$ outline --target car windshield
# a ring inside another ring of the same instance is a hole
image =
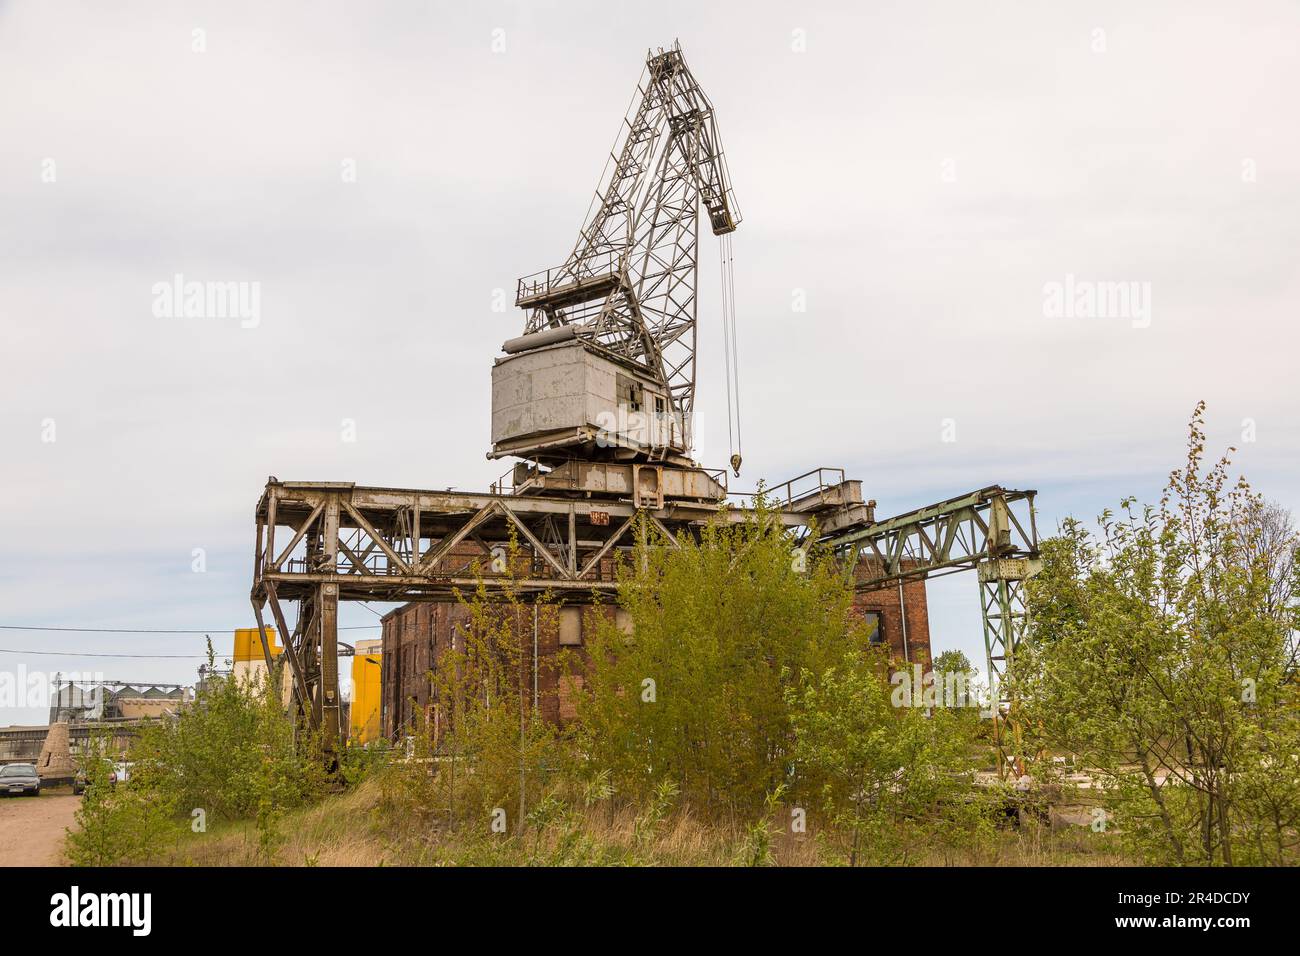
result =
[[[27,776],[32,775],[35,771],[34,766],[30,765],[7,765],[0,768],[0,776]]]

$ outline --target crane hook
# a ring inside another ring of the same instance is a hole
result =
[[[730,455],[730,464],[735,476],[739,478],[742,460],[740,453]]]

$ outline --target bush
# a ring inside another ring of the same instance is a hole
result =
[[[210,678],[191,705],[182,710],[175,721],[152,725],[143,731],[132,751],[138,768],[142,769],[161,798],[187,815],[199,808],[207,815],[226,820],[252,818],[267,804],[282,810],[300,805],[324,791],[327,780],[320,748],[308,733],[299,732],[299,741],[274,689],[279,686],[275,678],[242,683],[231,679]]]
[[[409,758],[394,764],[382,781],[390,808],[403,813],[413,809],[428,818],[431,824],[491,836],[522,832],[533,808],[546,802],[554,785],[565,780],[569,757],[553,725],[543,720],[534,707],[532,664],[533,603],[523,601],[512,584],[524,561],[516,540],[511,539],[506,557],[507,573],[503,593],[490,596],[481,577],[473,595],[457,597],[471,613],[456,642],[438,658],[436,672],[429,674],[435,710],[419,717]],[[554,612],[542,595],[536,613],[545,618],[537,626],[552,627]]]
[[[1186,465],[1173,472],[1159,505],[1141,507],[1128,498],[1118,514],[1103,513],[1096,536],[1075,521],[1066,521],[1061,536],[1044,544],[1044,571],[1030,583],[1030,610],[1035,623],[1034,641],[1018,654],[1011,675],[1031,744],[1044,751],[1070,755],[1102,781],[1114,827],[1131,850],[1153,863],[1201,865],[1293,862],[1300,837],[1300,712],[1291,642],[1298,618],[1294,533],[1274,534],[1267,545],[1260,518],[1271,511],[1243,479],[1229,480],[1227,456],[1205,468],[1203,405],[1199,405],[1191,422]]]
[[[110,784],[109,776],[113,768],[108,758],[110,739],[106,736],[92,740],[80,757],[79,770],[88,785],[75,816],[77,829],[69,831],[66,846],[68,861],[77,866],[115,866],[145,860],[158,848],[176,837],[181,831],[181,824],[176,818],[173,805],[154,790],[147,774],[130,773],[126,781]]]
[[[924,842],[936,826],[950,837],[960,832],[976,833],[990,824],[979,802],[968,799],[970,788],[968,757],[972,724],[950,709],[936,708],[929,714],[918,708],[893,706],[891,691],[881,664],[851,653],[819,675],[804,672],[798,686],[787,689],[796,742],[794,750],[803,786],[836,830],[848,837],[840,848],[851,867],[866,859],[876,863],[904,862],[913,843]]]
[[[144,726],[128,752],[131,768],[127,780],[111,787],[107,783],[108,766],[94,747],[89,752],[84,768],[90,784],[77,818],[80,829],[69,836],[69,854],[74,862],[106,864],[144,859],[179,834],[222,820],[256,819],[262,856],[270,860],[279,837],[278,822],[283,813],[324,793],[328,781],[323,758],[311,735],[301,733],[295,741],[294,727],[273,690],[279,683],[273,676],[269,681],[238,682],[232,679],[209,678],[192,703],[172,719]],[[214,657],[209,644],[209,665]]]
[[[614,788],[628,799],[645,800],[663,780],[672,781],[687,802],[708,811],[720,810],[751,817],[762,812],[767,795],[788,784],[793,762],[791,707],[784,691],[804,675],[817,675],[847,655],[871,655],[865,626],[851,613],[852,589],[829,555],[801,550],[763,503],[745,523],[710,522],[696,542],[685,536],[674,542],[652,538],[620,570],[620,603],[630,619],[630,629],[597,614],[594,638],[589,641],[585,685],[577,703],[583,750],[593,767],[610,772]]]

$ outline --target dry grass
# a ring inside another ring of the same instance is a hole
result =
[[[329,797],[314,806],[286,814],[276,827],[282,835],[270,860],[261,850],[257,828],[253,820],[215,826],[209,833],[189,835],[148,862],[162,865],[239,866],[272,864],[294,866],[379,866],[393,861],[385,858],[384,843],[370,823],[378,802],[378,792],[373,786],[362,786],[355,790]]]
[[[261,849],[256,826],[251,822],[220,826],[205,834],[188,835],[149,861],[166,865],[227,866],[237,865],[336,866],[427,865],[731,866],[762,860],[778,866],[844,865],[845,857],[839,846],[808,834],[795,834],[771,825],[765,835],[745,826],[706,821],[685,807],[652,825],[631,808],[611,809],[605,805],[571,809],[546,825],[517,836],[484,833],[448,832],[427,816],[388,805],[377,782],[369,781],[352,791],[329,797],[312,807],[288,814],[277,824],[281,836],[270,858]],[[944,848],[921,842],[897,861],[915,865],[1082,866],[1132,865],[1109,838],[1081,827],[1051,828],[1037,825],[997,832],[977,847]]]

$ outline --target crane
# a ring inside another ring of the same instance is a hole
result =
[[[492,368],[492,458],[517,458],[510,484],[498,482],[486,493],[366,487],[347,482],[282,482],[271,476],[257,506],[252,602],[268,667],[274,665],[263,607],[269,603],[294,680],[294,697],[307,725],[321,730],[327,750],[340,733],[338,606],[347,600],[453,603],[458,592],[480,586],[498,595],[508,588],[544,600],[618,593],[610,556],[627,551],[652,526],[671,544],[719,517],[733,523],[749,520],[745,507],[718,507],[728,496],[725,470],[705,469],[692,460],[700,211],[721,243],[723,333],[734,472],[741,465],[731,238],[740,220],[712,106],[675,45],[651,52],[573,249],[561,265],[518,280],[516,303],[527,315],[522,335],[505,342]],[[888,519],[876,519],[874,502],[840,468],[817,468],[763,492],[777,521],[836,553],[855,575],[855,589],[866,593],[964,569],[978,572],[989,675],[996,682],[1030,628],[1023,583],[1037,571],[1038,542],[1033,493],[992,486]],[[1009,699],[992,709],[999,770],[1020,766]],[[516,582],[494,566],[485,576],[480,560],[511,541],[530,553],[527,578]],[[289,629],[281,601],[298,601],[295,627]],[[385,651],[391,674],[405,665]]]
[[[667,50],[651,51],[576,243],[564,264],[518,280],[516,304],[527,313],[523,335],[506,343],[494,369],[492,458],[513,455],[547,466],[574,460],[635,462],[660,461],[690,469],[695,392],[699,222],[702,208],[714,235],[722,237],[724,338],[727,350],[728,406],[735,410],[734,298],[731,294],[730,236],[741,222],[720,140],[714,108],[687,65],[678,43]],[[738,434],[738,411],[729,410],[729,419]],[[733,453],[732,466],[739,473],[740,456]]]

